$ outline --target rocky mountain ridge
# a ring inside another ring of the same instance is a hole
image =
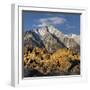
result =
[[[30,45],[30,48],[38,47],[43,48],[43,47],[47,49],[49,52],[53,52],[59,49],[60,48],[64,48],[64,47],[72,49],[76,51],[76,52],[80,52],[80,36],[75,34],[72,34],[68,35],[63,33],[59,30],[53,26],[52,25],[48,25],[50,26],[47,26],[35,29],[28,31],[27,30],[24,34],[24,46],[29,45]]]

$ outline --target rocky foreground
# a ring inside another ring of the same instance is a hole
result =
[[[26,48],[25,46],[24,51],[24,77],[28,77],[43,76],[50,76],[65,75],[79,75],[80,73],[80,56],[78,52],[78,54],[71,50],[66,48],[62,48],[53,53],[48,53],[48,51],[44,48],[39,48],[37,47],[33,49],[31,49],[28,47]]]

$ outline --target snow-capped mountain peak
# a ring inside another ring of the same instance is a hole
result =
[[[34,47],[34,44],[36,46],[40,46],[44,47],[48,50],[53,51],[59,48],[61,48],[65,47],[70,48],[79,47],[80,45],[80,36],[75,34],[70,34],[68,35],[63,33],[52,25],[48,25],[48,26],[41,27],[33,30],[28,33],[28,36],[27,34],[23,37],[26,38],[25,40],[28,41],[26,39],[29,39],[31,43],[31,39]]]

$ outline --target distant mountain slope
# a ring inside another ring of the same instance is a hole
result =
[[[53,26],[51,25],[47,25],[49,26],[38,28],[39,29],[35,29],[28,31],[27,30],[24,34],[24,46],[30,45],[28,46],[31,48],[38,47],[43,48],[43,47],[47,49],[48,51],[52,53],[53,52],[60,48],[64,48],[64,47],[72,49],[78,52],[80,52],[80,39],[79,35],[72,34],[68,35],[67,35],[63,33],[59,30]]]

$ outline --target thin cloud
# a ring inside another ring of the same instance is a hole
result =
[[[64,24],[66,21],[66,19],[61,17],[51,17],[47,18],[43,18],[39,19],[40,26],[39,24],[40,27],[41,25],[44,26],[49,24],[56,25]]]
[[[74,29],[77,28],[73,25],[66,24],[66,28],[69,29]]]

